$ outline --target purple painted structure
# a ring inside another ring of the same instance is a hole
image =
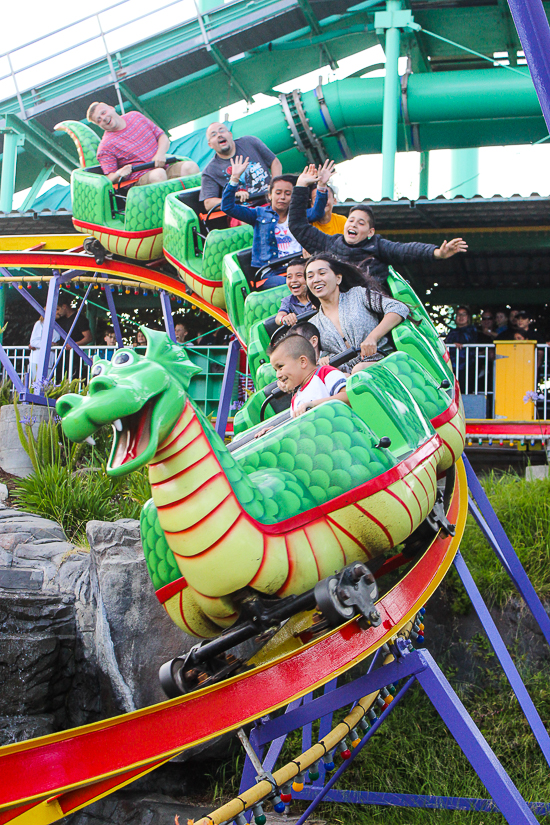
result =
[[[550,133],[550,29],[542,0],[508,0],[508,4],[523,48],[547,127]]]
[[[295,825],[303,825],[321,801],[430,809],[463,810],[483,813],[500,812],[511,825],[537,822],[535,815],[550,815],[550,802],[525,802],[428,651],[414,650],[409,642],[399,639],[391,648],[396,661],[383,667],[378,666],[378,654],[374,657],[366,675],[341,687],[334,681],[327,685],[323,696],[313,700],[312,694],[290,704],[283,715],[273,719],[265,718],[256,724],[250,735],[250,742],[261,760],[266,744],[271,743],[263,762],[263,769],[269,773],[273,770],[289,732],[302,727],[302,746],[305,751],[312,745],[312,721],[321,718],[319,740],[331,729],[333,711],[356,702],[360,697],[400,680],[406,680],[390,705],[383,710],[346,761],[323,783],[325,774],[323,761],[319,765],[320,779],[309,785],[306,774],[304,791],[292,793],[296,799],[312,800],[310,805]],[[419,683],[493,799],[483,799],[405,794],[355,790],[340,790],[333,787],[338,779],[397,705],[415,681]],[[550,644],[550,620],[468,461],[464,457],[470,493],[470,510],[498,558],[525,600],[545,637]],[[455,566],[484,630],[516,696],[546,761],[550,765],[550,738],[460,552],[455,558]],[[242,776],[240,794],[254,783],[256,771],[247,756]]]

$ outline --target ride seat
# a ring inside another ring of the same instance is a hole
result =
[[[252,266],[251,261],[252,253],[252,249],[249,248],[238,251],[236,256],[240,267],[246,279],[250,289],[254,289],[255,285],[255,278],[256,268]]]
[[[198,216],[200,211],[200,199],[199,201],[200,188],[197,187],[177,193],[177,199],[193,210]]]

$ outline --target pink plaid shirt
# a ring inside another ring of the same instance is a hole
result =
[[[104,133],[97,151],[97,157],[103,171],[106,175],[116,171],[129,163],[134,165],[151,161],[158,148],[158,141],[163,131],[142,114],[136,111],[132,111],[123,116],[127,126],[120,131],[108,132]],[[132,173],[127,180],[130,181],[139,179],[146,171]]]

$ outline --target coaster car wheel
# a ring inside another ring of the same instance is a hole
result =
[[[373,575],[367,566],[361,563],[355,563],[345,568],[339,573],[323,580],[314,587],[314,594],[318,608],[330,626],[335,627],[352,618],[359,613],[373,626],[379,626],[381,619],[380,615],[375,606],[375,602],[378,595],[378,588]]]

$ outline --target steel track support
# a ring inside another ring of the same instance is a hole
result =
[[[240,345],[237,339],[233,338],[230,343],[228,351],[217,414],[215,429],[223,440],[225,435],[234,383],[236,375],[240,349]]]
[[[546,641],[550,646],[550,618],[534,588],[493,508],[467,458],[463,457],[471,497],[469,503],[470,511],[499,560],[528,606]]]
[[[550,133],[550,28],[542,0],[507,0],[513,18],[530,71],[547,127]]]
[[[111,322],[113,326],[117,343],[117,347],[120,348],[124,346],[120,325],[114,299],[113,288],[114,287],[106,286],[105,291],[106,298],[111,318]]]
[[[384,81],[383,121],[382,126],[382,198],[394,199],[395,169],[395,158],[397,150],[397,138],[400,86],[398,68],[398,62],[400,54],[400,30],[395,25],[391,25],[386,31],[385,45],[386,65],[386,75]],[[386,9],[388,13],[398,12],[402,9],[401,0],[387,0]]]
[[[2,169],[0,183],[0,211],[7,214],[11,212],[13,207],[13,198],[15,190],[17,159],[18,148],[24,143],[24,138],[13,131],[4,131],[3,138]]]
[[[311,743],[311,727],[314,720],[320,719],[319,740],[329,732],[334,712],[385,686],[400,681],[402,686],[389,706],[385,708],[346,760],[324,784],[322,764],[316,784],[306,783],[302,791],[294,793],[296,799],[311,800],[311,804],[295,824],[303,825],[322,801],[415,808],[475,811],[480,813],[500,812],[510,825],[535,825],[535,815],[550,814],[550,804],[546,802],[526,802],[517,789],[429,652],[425,650],[414,650],[409,642],[398,638],[391,647],[396,660],[380,668],[375,655],[366,674],[338,688],[336,679],[327,684],[323,695],[315,699],[310,695],[288,707],[284,715],[272,719],[267,717],[255,724],[251,737],[255,753],[261,759],[266,746],[271,743],[263,763],[264,770],[272,771],[288,734],[301,727],[303,749],[307,750]],[[339,790],[333,786],[415,682],[419,683],[490,795],[491,799],[405,794],[355,790]],[[550,621],[468,461],[464,458],[471,495],[470,510],[489,541],[496,555],[524,597],[547,640],[550,636]],[[550,765],[550,738],[461,554],[457,552],[455,566],[487,636],[517,698],[545,759]],[[240,793],[250,786],[256,774],[247,759]]]

